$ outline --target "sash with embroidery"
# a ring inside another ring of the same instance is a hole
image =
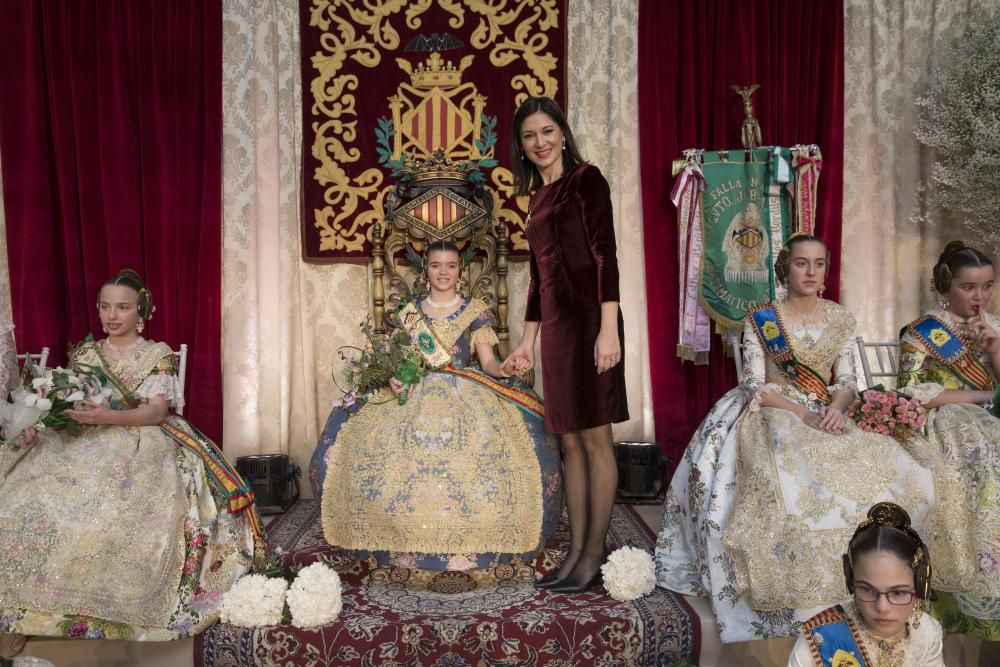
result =
[[[499,397],[513,404],[520,409],[539,418],[543,418],[544,414],[543,404],[540,398],[532,392],[507,384],[501,379],[495,378],[481,371],[471,368],[456,368],[450,364],[445,367],[437,370],[440,372],[452,374],[477,383],[491,391]]]
[[[402,302],[396,312],[399,323],[411,336],[428,367],[438,369],[451,363],[453,356],[446,347],[438,338],[424,316],[414,299]]]
[[[768,358],[790,379],[807,394],[814,394],[820,402],[828,403],[831,399],[826,383],[820,374],[796,359],[778,312],[773,305],[766,304],[752,308],[750,315],[752,326]]]
[[[915,339],[920,342],[927,351],[947,368],[964,384],[980,391],[995,390],[996,383],[991,373],[980,361],[972,349],[963,343],[958,334],[942,321],[929,314],[922,317],[907,327]]]
[[[809,646],[816,667],[869,667],[873,665],[862,642],[856,625],[841,606],[838,605],[818,614],[805,623],[803,632]]]
[[[195,454],[203,461],[209,482],[217,493],[226,499],[226,505],[230,514],[237,516],[249,510],[247,516],[256,537],[263,541],[264,537],[254,505],[254,495],[250,484],[242,478],[212,441],[181,416],[171,415],[157,426],[174,442]],[[113,373],[102,355],[98,353],[97,357],[108,380],[121,396],[122,403],[129,409],[136,409],[141,403],[127,388],[124,382]]]

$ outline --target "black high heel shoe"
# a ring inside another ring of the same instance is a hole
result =
[[[587,580],[579,580],[571,574],[553,584],[547,586],[550,591],[561,593],[579,593],[587,590],[596,584],[603,584],[603,579],[602,566],[606,561],[611,552],[606,545],[598,564],[596,572]]]
[[[546,589],[550,588],[562,582],[563,578],[559,577],[558,570],[552,572],[537,580],[534,584],[535,588]]]
[[[571,576],[561,580],[557,583],[549,587],[549,591],[557,593],[578,593],[586,591],[595,584],[599,584],[603,581],[601,569],[599,568],[590,579],[579,581],[571,575]]]

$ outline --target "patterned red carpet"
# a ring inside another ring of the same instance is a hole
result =
[[[195,664],[205,666],[410,666],[468,667],[480,666],[568,667],[582,665],[633,665],[668,666],[684,660],[696,661],[700,643],[697,614],[682,598],[660,588],[645,598],[629,603],[615,602],[599,586],[579,595],[561,595],[533,588],[533,567],[505,567],[487,577],[457,573],[416,573],[406,570],[374,569],[345,557],[324,541],[316,501],[301,501],[267,530],[272,543],[285,551],[285,565],[304,565],[321,559],[339,571],[344,586],[343,611],[337,622],[314,630],[302,630],[288,625],[246,629],[218,623],[196,639]],[[628,506],[616,506],[609,541],[613,546],[628,544],[652,549],[653,535]],[[535,561],[540,575],[554,568],[569,537],[564,519],[555,541]]]

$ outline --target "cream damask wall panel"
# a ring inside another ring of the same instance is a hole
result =
[[[621,305],[625,321],[626,375],[631,420],[613,427],[616,439],[652,439],[654,435],[646,306],[639,167],[638,120],[638,0],[574,0],[568,3],[568,64],[567,115],[584,157],[599,167],[609,181],[614,205],[620,274]]]
[[[931,186],[929,176],[931,156],[912,134],[917,111],[915,100],[923,90],[943,40],[956,40],[973,16],[971,10],[995,4],[992,0],[949,2],[883,2],[879,0],[845,0],[845,152],[842,299],[859,320],[859,333],[869,339],[896,340],[899,328],[919,315],[935,299],[929,288],[932,267],[945,243],[961,233],[961,228],[945,220],[926,220],[919,192]]]
[[[349,265],[310,266],[302,262],[299,242],[300,196],[301,96],[298,43],[298,5],[292,0],[227,0],[224,6],[224,145],[223,149],[224,249],[223,347],[225,452],[231,459],[244,454],[286,452],[303,467],[308,462],[333,396],[333,349],[354,341],[351,335],[367,311],[368,283],[367,268]]]

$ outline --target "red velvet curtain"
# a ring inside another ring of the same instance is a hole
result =
[[[13,308],[19,351],[52,347],[54,363],[64,363],[66,346],[91,332],[102,336],[95,304],[100,285],[124,266],[134,268],[145,278],[158,309],[143,335],[175,346],[189,344],[187,414],[209,437],[221,437],[221,157],[222,9],[219,0],[7,0],[0,4],[0,147]]]
[[[843,178],[843,5],[841,0],[757,0],[703,0],[699,2],[666,2],[646,0],[640,3],[639,40],[639,103],[644,233],[652,385],[657,438],[674,465],[713,402],[737,383],[732,360],[723,355],[721,340],[715,335],[710,366],[693,366],[675,355],[678,327],[678,246],[676,211],[669,198],[673,182],[671,163],[686,148],[740,149],[740,130],[743,117],[741,100],[728,86],[761,83],[753,99],[765,145],[819,144],[823,154],[817,209],[818,231],[834,255],[825,297],[838,298]]]

